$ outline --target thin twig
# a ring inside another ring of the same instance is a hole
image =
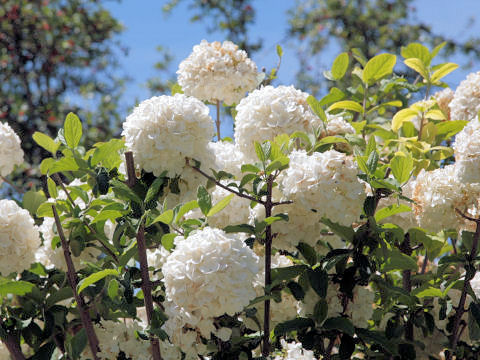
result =
[[[199,168],[194,166],[190,165],[189,158],[186,158],[186,165],[190,167],[202,175],[209,180],[213,182],[218,186],[240,197],[245,198],[263,205],[265,204],[265,201],[256,198],[249,195],[244,194],[234,190],[231,188],[222,184],[221,182],[217,180],[213,177],[207,174]]]
[[[24,360],[26,359],[21,350],[19,343],[16,338],[13,334],[7,333],[7,338],[6,340],[2,340],[7,348],[10,354],[14,360]],[[3,327],[3,320],[4,319],[0,318],[0,326]]]
[[[0,176],[0,178],[16,190],[15,191],[19,192],[17,193],[23,194],[26,192],[24,191],[18,187],[12,182],[5,177],[4,176]]]
[[[97,353],[99,349],[98,345],[99,345],[97,337],[83,297],[77,291],[78,280],[74,265],[71,256],[68,244],[66,240],[58,213],[55,204],[52,204],[52,208],[58,233],[60,238],[67,267],[67,277],[79,310],[82,324],[85,329],[88,341],[94,360],[98,360]]]
[[[216,103],[217,118],[216,119],[217,137],[217,141],[221,141],[220,128],[221,123],[220,120],[220,100],[217,100]]]
[[[471,217],[465,214],[459,210],[460,209],[455,208],[455,211],[463,218],[470,221],[477,223],[477,224],[480,223],[480,219]]]
[[[143,292],[148,324],[150,326],[152,321],[153,311],[152,284],[149,277],[147,254],[146,253],[145,230],[143,221],[142,219],[136,236],[142,283],[141,287]],[[128,178],[127,183],[130,188],[135,187],[136,180],[133,156],[131,152],[125,152],[126,161]],[[150,341],[152,352],[153,360],[162,360],[158,338],[153,335],[150,335]]]
[[[75,205],[74,201],[58,173],[52,175],[52,177],[55,181],[57,183],[61,186],[71,204],[75,207]],[[110,250],[103,242],[101,239],[96,239],[101,243],[102,247],[115,261],[118,264],[119,260],[115,253]],[[94,228],[84,219],[82,219],[83,224],[88,228],[93,235],[97,235],[97,234]]]

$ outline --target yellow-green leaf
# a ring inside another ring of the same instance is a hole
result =
[[[86,278],[81,280],[78,285],[78,293],[80,293],[87,287],[93,284],[110,275],[118,275],[118,270],[114,269],[105,269],[93,274],[92,274]]]
[[[371,84],[392,73],[394,67],[396,63],[396,56],[392,54],[381,54],[374,57],[368,61],[363,70],[362,77],[365,84]]]
[[[54,155],[55,155],[60,145],[60,144],[55,142],[51,137],[43,133],[39,132],[35,132],[32,137],[35,142],[40,146]]]
[[[408,180],[413,169],[413,160],[410,154],[405,154],[398,152],[391,161],[390,166],[393,175],[397,181],[401,184]]]
[[[342,78],[345,74],[348,68],[349,62],[349,58],[348,54],[345,52],[340,54],[339,54],[334,61],[331,69],[331,73],[335,80],[338,80]]]
[[[419,115],[418,114],[415,110],[408,108],[407,109],[403,109],[396,113],[393,118],[392,121],[392,129],[393,131],[397,131],[401,128],[403,123],[407,121],[409,121],[415,117]]]
[[[327,111],[329,112],[333,110],[340,109],[344,109],[353,111],[361,113],[363,113],[363,107],[358,103],[354,101],[346,100],[344,101],[340,101],[333,104],[329,107]]]
[[[80,120],[77,115],[73,113],[69,113],[66,118],[64,125],[64,132],[65,140],[67,144],[70,148],[75,148],[79,143],[82,136],[82,125]]]
[[[168,225],[169,224],[173,221],[174,213],[172,209],[169,209],[158,216],[153,220],[152,224],[157,222],[161,222]]]
[[[48,191],[50,195],[50,197],[55,198],[56,198],[58,194],[55,182],[50,178],[48,178],[47,181],[47,185]]]
[[[234,194],[231,194],[227,196],[214,205],[208,212],[206,216],[209,217],[214,215],[225,208],[230,202],[234,196]]]
[[[431,110],[430,110],[425,114],[425,118],[429,119],[438,120],[446,120],[446,118],[444,114],[441,110],[435,109]]]
[[[454,63],[445,63],[433,73],[431,78],[431,82],[435,84],[436,83],[441,79],[450,73],[458,68],[458,65]]]
[[[423,45],[419,43],[411,43],[406,46],[401,48],[401,54],[405,59],[414,58],[421,60],[421,62],[427,66],[429,65],[431,60],[431,56],[429,51],[428,48]]]
[[[422,61],[420,59],[416,58],[409,58],[404,61],[405,64],[412,69],[419,73],[424,79],[428,79],[429,77],[429,72]]]

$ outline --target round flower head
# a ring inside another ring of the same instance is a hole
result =
[[[323,136],[331,136],[349,134],[354,134],[355,130],[349,122],[345,120],[342,116],[336,115],[331,115],[327,113],[327,117],[328,121],[326,126],[327,134],[323,132],[322,133]]]
[[[462,218],[456,211],[457,209],[471,216],[478,216],[480,188],[480,184],[475,184],[461,183],[455,175],[455,165],[450,165],[443,168],[427,172],[422,169],[415,182],[415,187],[412,198],[415,202],[414,209],[418,223],[422,227],[430,231],[435,232],[446,229],[468,229],[472,227],[472,223]]]
[[[174,176],[181,173],[185,165],[185,157],[195,158],[201,162],[206,152],[207,146],[214,133],[213,121],[209,115],[209,108],[197,99],[180,94],[176,94],[172,96],[159,96],[144,101],[134,109],[123,124],[123,134],[125,138],[127,148],[132,151],[136,162],[141,168],[158,176],[165,170],[168,170],[168,176]]]
[[[296,89],[292,86],[281,86],[277,87],[267,86],[257,90],[253,91],[236,106],[237,114],[235,118],[235,139],[241,151],[246,155],[248,159],[256,159],[255,152],[253,147],[255,141],[260,142],[267,140],[273,140],[275,136],[285,133],[290,134],[296,131],[311,132],[313,128],[317,128],[322,124],[320,119],[312,112],[306,100],[309,95],[306,93]]]
[[[258,271],[258,258],[251,249],[246,246],[239,236],[228,234],[219,229],[207,227],[190,234],[184,241],[181,236],[176,238],[176,247],[163,266],[162,270],[164,277],[166,299],[189,312],[203,318],[220,316],[224,314],[233,315],[243,309],[256,295],[251,285],[254,277]]]
[[[256,64],[250,59],[245,51],[239,49],[237,45],[229,41],[208,43],[205,39],[198,45],[194,46],[193,51],[187,58],[180,63],[178,71],[178,82],[185,94],[196,97],[198,99],[211,102],[222,101],[229,105],[236,104],[244,97],[246,93],[254,89],[258,84],[258,76]]]
[[[242,178],[241,165],[246,162],[243,154],[237,146],[230,142],[224,141],[219,141],[217,142],[210,142],[208,146],[215,158],[213,168],[217,171],[224,171],[233,174],[237,178]]]
[[[12,200],[1,199],[0,202],[0,275],[7,276],[13,272],[21,273],[24,270],[29,269],[31,264],[35,261],[35,254],[40,245],[40,239],[38,230],[34,224],[34,221],[27,210],[21,208]]]
[[[9,125],[5,123],[0,123],[0,175],[5,176],[9,175],[13,170],[14,166],[22,164],[24,160],[24,153],[20,146],[21,142],[19,137]]]
[[[280,187],[285,197],[294,201],[307,210],[315,209],[311,216],[315,216],[319,219],[326,217],[335,222],[348,226],[358,218],[361,213],[365,197],[364,187],[357,177],[358,169],[353,160],[344,154],[333,150],[322,153],[314,153],[310,156],[303,150],[294,150],[289,156],[290,160],[289,167],[282,175],[280,182]]]
[[[475,73],[470,73],[465,80],[460,83],[456,90],[453,98],[449,105],[451,112],[451,120],[471,120],[475,118],[480,110],[480,71]]]
[[[436,92],[433,96],[437,102],[438,105],[441,110],[447,115],[447,119],[450,120],[451,118],[451,113],[449,105],[453,99],[454,95],[454,93],[450,88],[446,88],[442,90],[437,92]]]
[[[301,343],[292,342],[288,342],[283,339],[281,339],[282,350],[280,354],[276,355],[273,360],[316,360],[316,358],[313,351],[304,349]]]
[[[455,138],[455,142],[453,146],[455,151],[455,175],[461,183],[480,183],[480,120],[474,119],[465,126],[463,130],[458,133]]]

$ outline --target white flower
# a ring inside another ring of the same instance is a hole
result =
[[[333,150],[322,153],[316,152],[309,156],[304,150],[295,150],[289,155],[290,161],[288,169],[281,174],[280,187],[285,197],[294,201],[307,210],[313,209],[317,212],[310,214],[319,220],[323,217],[327,217],[333,221],[349,227],[358,217],[361,213],[365,196],[364,187],[357,177],[358,169],[353,160],[344,154]]]
[[[326,126],[327,130],[327,134],[323,136],[331,136],[349,134],[355,134],[355,130],[350,123],[343,118],[343,116],[337,115],[333,115],[326,113],[328,121]]]
[[[318,359],[314,356],[314,351],[303,349],[303,348],[301,343],[292,342],[288,342],[281,338],[281,344],[283,349],[281,354],[275,356],[274,360],[314,360]]]
[[[178,82],[186,95],[194,96],[198,99],[211,102],[222,101],[229,105],[237,103],[244,97],[246,92],[253,90],[258,84],[257,66],[248,56],[244,50],[240,50],[237,45],[229,41],[208,43],[205,39],[198,45],[194,46],[193,51],[187,58],[180,63],[178,71]]]
[[[311,110],[306,100],[309,95],[291,86],[281,86],[277,87],[267,86],[253,91],[236,106],[238,112],[235,118],[235,139],[241,151],[245,154],[248,159],[256,159],[255,151],[253,147],[255,141],[260,142],[267,140],[273,140],[275,136],[285,133],[290,134],[296,131],[311,132],[313,128],[316,128],[322,125],[321,121]]]
[[[0,341],[0,360],[11,360],[10,354],[7,347],[6,347],[2,341]]]
[[[24,153],[20,146],[21,144],[20,138],[18,136],[10,126],[6,123],[0,123],[0,176],[8,176],[12,172],[14,167],[23,163],[24,159]]]
[[[281,295],[281,302],[277,302],[274,300],[270,300],[270,316],[271,328],[275,327],[275,325],[285,321],[295,319],[299,313],[301,308],[301,302],[297,301],[292,294],[288,293],[286,290],[282,290]],[[260,260],[261,269],[254,279],[253,286],[256,292],[257,297],[264,295],[265,275],[264,256]],[[290,259],[283,255],[277,253],[271,257],[271,269],[292,266],[294,265]],[[256,316],[260,323],[263,324],[264,316],[264,301],[254,304],[257,311]],[[259,330],[257,325],[251,318],[246,318],[245,322],[247,326],[254,330]]]
[[[375,294],[367,287],[355,286],[353,293],[353,299],[348,302],[346,314],[350,317],[355,327],[360,327],[364,328],[368,327],[368,320],[370,320],[373,314],[373,306]]]
[[[437,92],[432,96],[436,99],[439,108],[447,115],[447,119],[450,120],[450,115],[451,113],[449,105],[453,99],[454,97],[454,93],[450,88],[446,88],[442,90]]]
[[[435,232],[445,229],[472,229],[473,223],[462,218],[456,211],[457,209],[471,216],[476,216],[478,212],[479,206],[480,184],[475,184],[461,183],[455,176],[455,165],[449,165],[444,168],[426,172],[422,169],[415,182],[415,188],[411,199],[415,201],[414,208],[418,224],[422,227],[430,231]]]
[[[180,94],[176,94],[172,96],[159,96],[144,101],[134,109],[123,124],[123,134],[125,138],[127,148],[133,152],[136,163],[145,170],[159,176],[164,170],[168,170],[168,175],[173,176],[177,174],[181,174],[185,166],[185,156],[202,161],[207,151],[207,146],[214,133],[213,121],[209,115],[209,108],[197,99]]]
[[[151,272],[150,277],[153,281],[161,278],[161,269],[170,254],[170,252],[160,245],[157,249],[153,250],[147,250],[147,261],[149,266],[154,268],[153,275]]]
[[[213,168],[217,171],[225,171],[234,175],[236,178],[242,178],[241,165],[246,163],[244,155],[237,146],[230,142],[226,141],[219,141],[217,142],[210,142],[208,146],[215,158]]]
[[[327,293],[325,299],[328,307],[327,318],[332,317],[337,317],[341,315],[343,308],[339,295],[339,286],[336,284],[330,283],[328,284]],[[310,287],[306,292],[305,296],[301,305],[300,314],[303,316],[313,316],[315,306],[320,299],[317,293]]]
[[[475,118],[480,110],[480,71],[475,73],[470,73],[465,80],[461,82],[455,91],[453,99],[449,105],[451,112],[450,116],[452,120],[471,120]]]
[[[215,317],[225,314],[233,315],[241,311],[256,295],[251,285],[254,277],[258,271],[258,257],[244,243],[237,235],[227,234],[222,230],[208,227],[191,233],[187,239],[176,241],[177,246],[168,258],[162,269],[164,277],[166,299],[190,313],[202,318]]]
[[[0,275],[7,276],[13,272],[21,273],[24,270],[29,269],[31,264],[35,261],[35,254],[40,245],[40,239],[38,230],[34,223],[34,221],[27,210],[21,208],[12,200],[1,199],[0,202]]]
[[[455,142],[453,146],[455,151],[455,176],[463,183],[480,183],[480,120],[476,119],[473,119],[455,137]]]

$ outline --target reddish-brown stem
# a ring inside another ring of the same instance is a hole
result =
[[[220,120],[220,100],[217,100],[216,103],[216,108],[217,116],[216,121],[217,137],[217,141],[221,141],[220,128],[221,123]]]
[[[146,251],[145,232],[144,223],[143,225],[143,219],[137,231],[137,244],[140,267],[141,273],[142,285],[141,287],[143,292],[148,324],[150,326],[152,321],[153,311],[152,284],[149,277],[148,264]],[[127,183],[129,187],[135,186],[136,180],[133,156],[131,152],[125,152],[126,161],[128,178]],[[153,360],[162,360],[158,338],[150,334],[150,340],[153,358]]]
[[[98,360],[97,353],[99,349],[99,343],[87,308],[83,296],[78,293],[77,288],[78,281],[75,268],[71,256],[68,244],[66,240],[58,213],[55,204],[52,204],[52,209],[54,216],[57,229],[60,239],[67,267],[67,276],[69,284],[72,289],[75,300],[77,304],[81,319],[82,324],[85,329],[90,349],[92,353],[94,360]]]
[[[272,241],[273,239],[271,225],[267,225],[265,231],[265,289],[269,290],[264,292],[266,296],[270,295],[271,277],[271,261]],[[264,329],[262,353],[263,357],[268,357],[270,353],[270,300],[268,297],[264,302]],[[265,217],[267,218],[272,216],[272,209],[273,207],[272,200],[273,178],[271,174],[267,180],[267,193],[266,200],[264,204],[265,210]]]
[[[25,193],[22,189],[17,186],[12,182],[5,177],[4,176],[0,176],[0,178],[12,187],[16,191],[20,194],[24,194]]]
[[[14,360],[24,360],[26,359],[21,350],[19,343],[14,335],[7,333],[7,338],[6,340],[2,340],[7,348],[10,354]],[[3,321],[0,317],[0,326],[3,326]]]

